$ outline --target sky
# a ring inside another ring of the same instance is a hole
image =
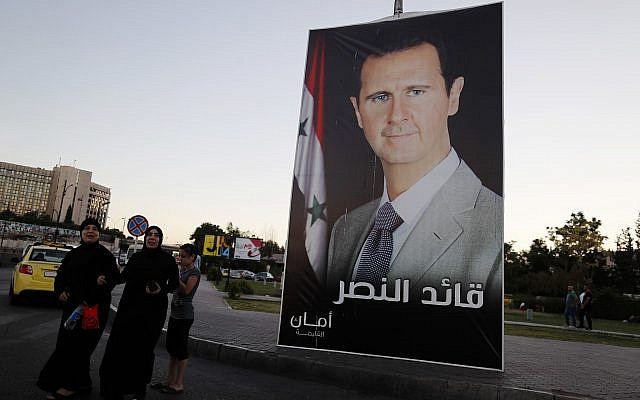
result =
[[[121,229],[125,220],[138,213],[164,229],[166,243],[186,243],[191,233],[204,221],[225,227],[229,222],[262,238],[286,242],[294,159],[309,30],[368,22],[393,15],[393,0],[253,1],[91,1],[5,0],[0,3],[0,161],[50,169],[59,163],[93,171],[92,181],[111,188],[108,226]],[[508,0],[504,2],[504,61],[505,241],[515,241],[516,249],[527,249],[533,239],[547,236],[546,227],[562,226],[573,212],[583,211],[588,218],[600,218],[607,248],[615,248],[615,239],[624,227],[633,226],[640,212],[640,118],[638,94],[640,90],[640,53],[638,49],[640,2],[619,0],[612,2],[584,0]],[[404,12],[445,10],[489,3],[469,0],[404,0]]]

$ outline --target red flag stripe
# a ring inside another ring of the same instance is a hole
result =
[[[325,67],[325,40],[324,33],[318,33],[315,37],[311,59],[305,79],[305,84],[308,90],[311,94],[314,100],[314,109],[313,122],[316,135],[321,146],[323,146],[324,124],[324,95],[325,87],[324,83]]]

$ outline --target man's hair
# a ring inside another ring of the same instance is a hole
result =
[[[437,31],[422,31],[408,36],[406,30],[393,29],[384,29],[384,27],[375,30],[370,36],[377,44],[373,47],[358,49],[355,55],[355,66],[354,70],[356,78],[356,87],[355,97],[358,98],[361,87],[361,74],[364,63],[370,56],[376,58],[402,51],[412,49],[423,44],[430,44],[435,47],[439,58],[441,74],[443,76],[447,93],[449,93],[455,79],[461,75],[454,69],[450,58],[451,53],[448,49],[442,34]]]

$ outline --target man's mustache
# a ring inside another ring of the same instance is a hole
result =
[[[409,135],[417,133],[417,129],[413,125],[406,123],[399,123],[401,124],[393,123],[395,124],[388,125],[383,129],[381,133],[383,137],[387,137],[402,136]]]

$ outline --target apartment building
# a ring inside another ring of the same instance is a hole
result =
[[[71,209],[71,220],[76,224],[80,224],[86,217],[94,217],[104,226],[107,218],[110,201],[110,188],[91,182],[92,172],[69,166],[56,166],[51,170],[8,163],[0,162],[0,209],[8,209],[19,215],[31,212],[44,213],[51,217],[53,221],[64,221],[67,214],[67,210]]]

